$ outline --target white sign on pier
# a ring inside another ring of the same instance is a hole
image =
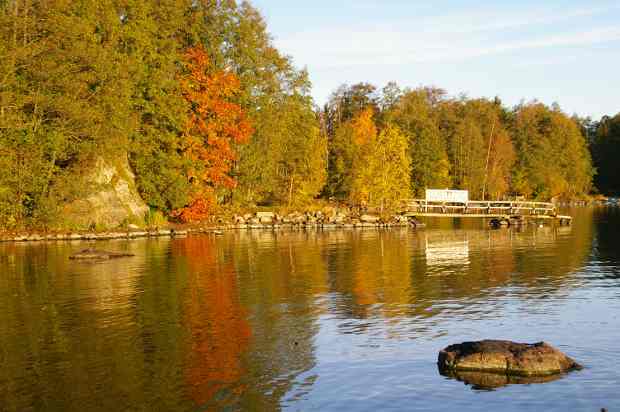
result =
[[[426,189],[426,201],[440,202],[455,203],[468,203],[468,191],[466,190],[435,189]]]

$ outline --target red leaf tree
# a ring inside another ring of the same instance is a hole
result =
[[[190,162],[191,166],[188,177],[193,187],[192,199],[186,207],[174,211],[172,214],[184,222],[199,221],[209,216],[217,202],[216,190],[221,188],[232,189],[236,186],[236,181],[230,174],[233,163],[238,157],[233,145],[247,142],[253,132],[253,128],[242,107],[234,101],[240,90],[240,81],[234,73],[213,68],[206,52],[201,45],[189,49],[186,54],[186,73],[181,79],[181,87],[184,97],[188,103],[189,111],[188,121],[184,129],[182,150]]]

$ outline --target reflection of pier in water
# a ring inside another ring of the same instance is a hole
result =
[[[560,237],[570,234],[572,230],[571,226],[550,227],[546,226],[543,227],[515,228],[504,230],[483,230],[471,229],[437,230],[432,229],[421,231],[417,234],[423,241],[432,256],[435,250],[443,254],[449,254],[451,248],[455,259],[459,259],[465,251],[471,251],[490,248],[498,249],[533,246],[544,247],[553,246]]]
[[[445,230],[429,230],[417,232],[416,236],[419,240],[419,245],[424,247],[424,255],[426,259],[427,275],[438,275],[463,274],[467,273],[472,259],[489,258],[499,262],[506,261],[507,257],[511,255],[511,260],[527,249],[534,249],[539,253],[545,249],[558,247],[558,240],[570,234],[572,230],[570,226],[515,228],[500,231],[467,229]]]
[[[449,266],[454,265],[461,266],[465,266],[469,265],[469,242],[467,239],[463,240],[446,240],[442,237],[439,239],[435,239],[427,236],[425,246],[425,253],[427,265]]]
[[[329,304],[317,313],[330,312],[335,309],[346,309],[347,316],[363,319],[369,316],[396,317],[403,315],[429,317],[442,307],[442,302],[465,299],[483,299],[496,287],[509,287],[531,297],[544,294],[563,283],[566,275],[579,266],[588,250],[589,237],[585,236],[581,247],[573,242],[580,241],[571,231],[583,229],[580,224],[576,226],[562,227],[555,226],[512,228],[504,230],[470,229],[429,229],[421,231],[402,229],[360,231],[356,230],[281,232],[236,232],[223,237],[236,245],[255,245],[246,252],[255,264],[260,255],[264,255],[265,264],[283,266],[275,272],[285,271],[289,282],[301,282],[314,293],[329,293]],[[298,279],[300,269],[304,271],[313,266],[313,279]],[[541,270],[547,277],[541,280]]]

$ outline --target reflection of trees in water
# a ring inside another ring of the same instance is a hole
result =
[[[133,258],[99,262],[75,262],[68,259],[69,254],[85,247],[85,242],[66,243],[10,244],[1,245],[1,254],[9,264],[0,279],[0,346],[3,352],[0,373],[0,386],[8,393],[0,394],[1,404],[9,410],[118,410],[119,400],[125,405],[146,405],[157,395],[161,406],[172,405],[171,394],[160,390],[165,386],[165,378],[149,373],[148,368],[156,368],[150,357],[162,359],[153,352],[157,349],[171,354],[166,361],[170,364],[175,352],[152,341],[152,335],[162,335],[162,328],[158,324],[154,331],[145,321],[150,317],[149,304],[143,301],[143,294],[148,288],[143,287],[143,268],[153,255],[159,255],[169,246],[167,241],[116,241],[103,243],[97,243],[97,247],[115,250],[128,250],[137,255]]]
[[[300,232],[238,232],[223,239],[232,254],[239,277],[241,302],[253,314],[249,321],[253,328],[252,344],[246,355],[250,369],[247,373],[253,380],[242,400],[242,407],[247,410],[276,410],[283,397],[291,388],[298,375],[314,366],[314,348],[312,340],[318,330],[317,321],[322,312],[322,306],[316,303],[327,293],[326,276],[327,269],[324,257],[325,245],[316,234]]]
[[[536,298],[551,293],[561,293],[566,284],[566,276],[583,264],[589,253],[592,234],[591,216],[586,213],[577,218],[573,227],[532,227],[504,230],[452,229],[411,232],[390,231],[384,232],[341,232],[335,239],[346,243],[346,247],[330,249],[327,256],[330,267],[330,286],[345,304],[343,316],[362,318],[370,316],[412,316],[429,317],[441,310],[442,303],[459,302],[482,299],[498,288],[519,287],[521,298]],[[328,232],[326,242],[335,242]]]
[[[454,242],[460,246],[455,256],[462,260],[462,244],[466,242],[469,256],[468,265],[450,265],[449,261],[437,263],[431,260],[422,259],[419,265],[414,265],[413,288],[416,300],[424,310],[431,307],[436,308],[440,302],[458,302],[484,299],[490,295],[497,294],[497,288],[519,290],[519,298],[524,299],[536,298],[555,293],[563,293],[567,284],[567,275],[582,266],[589,253],[592,235],[591,220],[577,220],[574,228],[555,227],[491,230],[472,230],[466,229],[446,231],[429,231],[417,234],[420,243],[432,244],[436,239],[442,246]]]
[[[248,312],[240,305],[237,279],[233,263],[223,257],[223,251],[211,237],[195,237],[172,243],[172,253],[177,258],[185,258],[187,266],[187,295],[183,300],[183,313],[189,336],[185,374],[191,396],[197,405],[203,405],[216,399],[236,398],[243,392],[242,377],[246,372],[242,362],[242,357],[251,340],[251,328],[246,318]]]
[[[570,274],[582,266],[592,249],[592,211],[580,210],[570,228],[526,228],[522,231],[477,229],[466,225],[421,231],[401,230],[375,231],[277,232],[255,231],[228,233],[221,237],[191,237],[183,239],[110,243],[115,248],[132,251],[137,257],[92,265],[71,263],[66,257],[75,249],[64,244],[1,245],[0,263],[7,268],[0,280],[0,349],[4,367],[0,369],[0,397],[7,400],[9,409],[23,409],[52,400],[62,409],[113,409],[120,398],[124,405],[146,405],[156,401],[161,410],[189,409],[197,403],[215,409],[233,401],[240,409],[272,410],[305,386],[296,381],[315,365],[315,337],[323,317],[338,318],[342,332],[363,333],[372,322],[381,323],[395,337],[400,330],[426,327],[454,305],[475,303],[488,310],[487,301],[518,289],[518,299],[537,299],[550,294],[562,294],[574,283]],[[603,260],[617,259],[613,226],[598,229],[596,256]],[[398,328],[398,322],[409,322],[406,329]]]
[[[618,237],[620,233],[620,207],[607,207],[595,210],[595,219],[598,229],[593,244],[593,257],[602,272],[602,276],[616,278],[620,277],[620,269],[617,262],[620,260],[620,247],[618,247]]]
[[[256,285],[249,289],[261,290],[260,307],[267,302],[279,299],[307,310],[316,310],[308,296],[329,291],[329,301],[322,308],[344,319],[389,318],[400,319],[431,318],[452,304],[465,304],[501,294],[497,288],[519,290],[519,299],[532,299],[565,292],[567,284],[567,275],[582,265],[590,250],[592,230],[589,214],[576,219],[574,227],[529,227],[509,230],[451,229],[368,231],[340,231],[317,233],[294,232],[290,233],[254,232],[236,234],[238,243],[244,245],[241,262],[245,262],[248,271],[254,273],[254,278],[242,279],[242,283]],[[360,334],[369,324],[347,322],[343,326]]]
[[[342,232],[333,240],[331,233],[326,236],[329,240],[348,245],[331,249],[327,257],[330,267],[330,285],[333,291],[338,293],[339,299],[347,306],[343,308],[345,317],[365,318],[372,314],[390,317],[398,315],[399,309],[393,306],[382,306],[378,304],[387,303],[408,303],[412,261],[410,257],[412,240],[407,230],[380,231],[372,231],[350,232]]]

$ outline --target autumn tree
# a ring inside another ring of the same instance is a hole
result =
[[[286,138],[281,142],[280,150],[273,152],[281,154],[277,159],[276,188],[274,194],[279,203],[291,205],[307,203],[318,195],[325,184],[327,171],[327,143],[326,136],[320,132],[315,114],[310,110],[308,105],[301,96],[289,98],[284,110],[286,122],[282,122],[285,127]]]
[[[307,71],[295,69],[291,59],[277,50],[267,29],[266,22],[257,9],[248,2],[202,0],[194,3],[204,18],[199,38],[204,45],[216,68],[230,70],[239,77],[240,85],[237,100],[251,121],[255,131],[250,142],[237,148],[239,156],[232,171],[238,183],[232,195],[233,202],[242,205],[299,202],[303,202],[316,196],[315,186],[322,188],[325,173],[323,157],[316,146],[323,144],[317,134],[319,123],[314,113]],[[307,153],[318,153],[315,157],[299,159]],[[290,186],[291,178],[293,182],[292,192]]]
[[[408,143],[407,138],[398,127],[392,124],[386,124],[378,134],[375,140],[371,142],[365,170],[359,174],[365,178],[360,182],[354,181],[354,190],[363,193],[367,193],[367,199],[369,204],[379,207],[382,212],[386,209],[392,209],[398,206],[401,200],[409,198],[411,192],[410,187],[411,164],[408,151]]]
[[[346,197],[348,176],[346,171],[350,167],[351,151],[349,145],[352,141],[351,130],[351,121],[363,111],[369,108],[377,113],[379,109],[379,98],[376,91],[376,87],[368,83],[358,83],[351,86],[344,84],[332,93],[327,103],[321,112],[322,130],[327,137],[329,143],[328,148],[328,180],[324,191],[327,196],[339,198]]]
[[[367,108],[370,107],[376,111],[379,107],[379,98],[376,87],[371,84],[363,82],[351,85],[343,84],[331,94],[324,110],[327,134],[333,135],[340,125],[350,120]]]
[[[241,148],[241,158],[237,171],[241,184],[234,197],[241,203],[250,203],[254,202],[284,204],[290,205],[307,203],[318,195],[325,184],[327,164],[327,143],[325,135],[320,132],[318,120],[310,104],[310,97],[297,93],[290,96],[284,96],[279,103],[263,108],[260,114],[261,129],[256,131],[255,138],[245,147]]]
[[[238,155],[233,146],[247,142],[253,131],[252,127],[243,110],[233,99],[239,91],[239,79],[233,73],[224,71],[213,71],[205,50],[200,45],[189,49],[186,55],[187,74],[182,77],[181,84],[184,96],[189,105],[190,111],[183,135],[182,151],[191,162],[188,178],[192,186],[192,196],[190,202],[186,207],[176,210],[174,215],[187,222],[206,218],[217,202],[217,197],[219,189],[233,189],[236,185],[236,180],[229,174]]]
[[[563,113],[557,108],[550,108],[540,103],[535,102],[515,107],[511,128],[511,132],[516,149],[517,161],[513,170],[515,190],[524,195],[546,200],[556,197],[572,198],[589,193],[593,172],[590,155],[586,142],[576,121]]]
[[[132,125],[131,109],[127,98],[130,93],[130,81],[122,67],[123,57],[116,48],[120,38],[121,24],[113,1],[103,1],[84,7],[69,1],[41,2],[17,1],[0,3],[0,159],[0,227],[21,227],[32,224],[49,225],[59,219],[62,204],[78,196],[85,188],[80,177],[98,156],[113,158],[123,155]]]
[[[436,105],[431,98],[436,92],[444,93],[433,89],[418,89],[414,90],[407,90],[397,103],[391,106],[390,116],[408,136],[408,149],[411,160],[411,190],[417,196],[424,196],[425,188],[440,188],[451,187],[450,166],[445,145],[445,140],[441,133],[437,112]]]
[[[506,194],[510,193],[512,181],[511,176],[512,171],[516,158],[514,148],[510,136],[504,127],[500,125],[494,130],[487,143],[487,159],[485,163],[485,174],[483,188],[483,199],[501,200]]]
[[[373,118],[374,114],[372,108],[367,107],[356,116],[349,123],[348,128],[350,128],[349,138],[352,139],[348,143],[351,147],[351,157],[350,170],[347,171],[350,175],[349,187],[347,187],[348,197],[351,202],[357,204],[368,204],[371,199],[371,194],[370,181],[375,170],[374,164],[370,164],[376,144],[378,130]]]
[[[342,183],[342,189],[351,203],[375,206],[383,208],[394,206],[399,200],[409,197],[409,187],[410,162],[407,151],[407,139],[396,125],[389,124],[379,130],[375,124],[373,108],[367,107],[343,126],[337,133],[342,149],[340,163],[343,172],[346,177]]]

